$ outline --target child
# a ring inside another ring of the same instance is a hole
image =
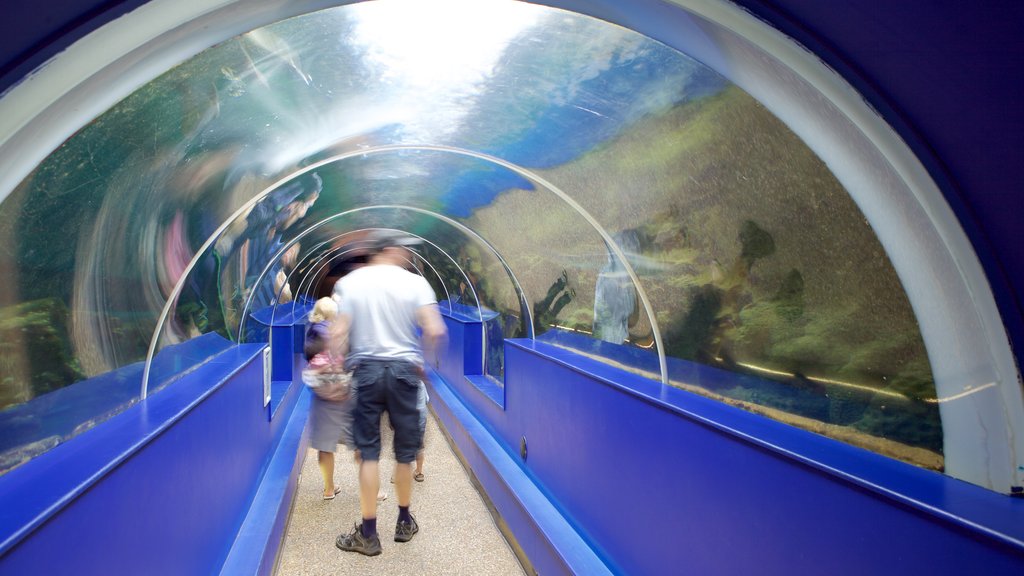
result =
[[[313,324],[307,331],[305,349],[305,354],[308,364],[302,374],[303,382],[312,389],[318,398],[331,402],[343,402],[349,398],[350,392],[350,375],[344,371],[343,359],[334,356],[330,353],[329,344],[328,328],[322,322]],[[328,297],[324,299],[333,303]]]
[[[343,358],[330,355],[329,323],[337,314],[337,304],[330,298],[320,298],[309,315],[310,326],[306,334],[305,355],[309,364],[302,374],[303,381],[314,393],[311,409],[311,446],[318,450],[318,462],[324,483],[323,500],[332,500],[341,489],[334,484],[334,453],[339,442],[353,448],[351,412],[354,398],[351,392],[350,377],[343,369]]]

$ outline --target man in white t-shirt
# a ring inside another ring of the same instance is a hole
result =
[[[419,243],[417,238],[392,230],[375,230],[368,236],[367,247],[370,253],[368,264],[349,273],[335,284],[333,298],[339,303],[339,314],[333,325],[336,349],[345,355],[346,368],[352,369],[356,403],[353,413],[353,431],[355,446],[360,452],[360,501],[362,521],[351,533],[339,535],[335,543],[338,548],[371,556],[382,553],[376,526],[377,497],[380,481],[378,463],[381,449],[380,426],[381,413],[386,410],[393,428],[396,465],[394,480],[399,509],[394,540],[407,543],[418,531],[418,525],[409,510],[412,490],[412,464],[421,446],[422,434],[417,398],[424,374],[424,350],[432,353],[447,333],[438,309],[434,292],[425,279],[405,268],[412,258],[409,248]],[[417,330],[422,330],[423,348]]]

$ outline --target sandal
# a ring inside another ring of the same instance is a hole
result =
[[[333,500],[337,494],[341,493],[341,487],[337,486],[334,489],[334,490],[333,494],[329,495],[324,495],[322,496],[323,500]]]
[[[414,474],[413,479],[417,482],[423,482],[424,480],[424,474],[422,473],[418,473]]]

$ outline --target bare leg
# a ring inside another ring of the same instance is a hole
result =
[[[415,474],[417,475],[422,474],[423,468],[424,459],[425,451],[421,450],[417,452],[415,463],[416,463],[415,468]]]
[[[410,505],[412,490],[412,465],[409,463],[402,464],[396,464],[394,476],[395,484],[395,489],[398,500],[398,505],[405,507]]]
[[[376,498],[379,501],[383,501],[387,499],[387,493],[383,487],[379,487],[378,492]],[[360,465],[360,474],[361,472],[361,465],[362,461],[359,450],[354,450],[354,458],[357,465]],[[378,480],[378,486],[379,484],[379,478]]]
[[[378,461],[373,461],[363,460],[360,465],[359,479],[360,489],[360,505],[362,518],[376,518],[377,506],[377,497],[380,482],[379,475],[379,466]]]
[[[335,494],[334,473],[334,453],[330,452],[318,451],[318,462],[323,481],[323,497],[331,497]]]

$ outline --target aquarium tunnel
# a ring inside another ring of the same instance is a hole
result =
[[[856,1],[837,5],[794,1],[634,0],[122,1],[60,0],[43,10],[25,1],[6,8],[0,100],[0,574],[272,574],[308,442],[309,391],[300,380],[306,314],[340,277],[367,260],[363,239],[374,229],[400,230],[422,240],[407,264],[433,286],[448,330],[448,342],[429,359],[431,410],[530,574],[1020,574],[1024,568],[1024,405],[1020,375],[1024,258],[1020,219],[1022,8],[1013,2]]]

